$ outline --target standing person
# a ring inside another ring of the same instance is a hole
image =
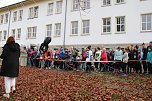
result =
[[[86,60],[87,62],[86,67],[86,71],[89,72],[91,71],[91,65],[92,57],[92,53],[91,46],[88,46],[87,50],[88,48],[87,52],[86,57],[87,55]]]
[[[26,47],[23,47],[23,50],[22,48],[21,52],[20,65],[22,67],[26,67],[27,65],[27,54],[28,56],[27,52]]]
[[[20,47],[18,43],[15,43],[15,39],[13,37],[9,37],[7,40],[6,44],[4,45],[2,54],[1,54],[0,58],[3,59],[1,69],[0,75],[3,76],[4,76],[5,92],[6,93],[2,95],[7,98],[11,97],[10,96],[10,92],[12,91],[13,92],[15,91],[16,81],[17,76],[18,78],[19,72],[19,63],[20,51]]]
[[[96,62],[95,63],[95,67],[98,71],[99,69],[99,65],[100,61],[99,63],[101,56],[101,51],[99,47],[97,47],[97,51],[95,53],[94,57]]]
[[[118,47],[114,54],[114,60],[118,61],[116,63],[116,71],[114,72],[120,72],[121,64],[123,63],[121,63],[123,56],[123,52],[120,47]]]
[[[148,70],[149,74],[152,74],[152,41],[150,41],[149,46],[147,48],[148,51],[147,56],[147,60]]]
[[[126,76],[126,72],[127,74],[126,70],[128,62],[129,57],[128,56],[128,49],[126,48],[124,49],[123,60],[123,67],[122,68],[123,76]]]
[[[142,60],[144,61],[142,61],[144,72],[144,74],[147,74],[147,64],[146,60],[147,56],[147,50],[144,46],[143,49],[143,59]]]
[[[107,55],[106,48],[103,48],[103,50],[101,54],[101,62],[102,60],[100,68],[101,71],[101,67],[103,67],[102,71],[108,71],[107,65],[108,63],[108,59]]]

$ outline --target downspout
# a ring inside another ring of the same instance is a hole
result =
[[[65,0],[65,11],[64,24],[64,31],[63,44],[63,48],[65,48],[65,42],[66,30],[66,26],[67,14],[67,0]]]
[[[8,38],[9,36],[10,27],[11,17],[11,11],[8,7],[9,11],[10,14],[9,14],[8,27]]]

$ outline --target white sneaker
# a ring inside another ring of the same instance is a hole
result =
[[[3,97],[8,98],[10,98],[10,95],[8,94],[3,94]]]

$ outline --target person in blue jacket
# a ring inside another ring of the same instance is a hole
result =
[[[149,46],[147,48],[148,52],[147,55],[147,60],[146,58],[148,67],[149,74],[152,74],[152,40],[149,44]]]

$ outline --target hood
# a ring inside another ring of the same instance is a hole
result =
[[[142,52],[142,48],[138,48],[138,52]]]
[[[20,48],[19,44],[15,43],[11,43],[13,44],[8,44],[9,49],[13,51],[19,51],[20,49]]]

